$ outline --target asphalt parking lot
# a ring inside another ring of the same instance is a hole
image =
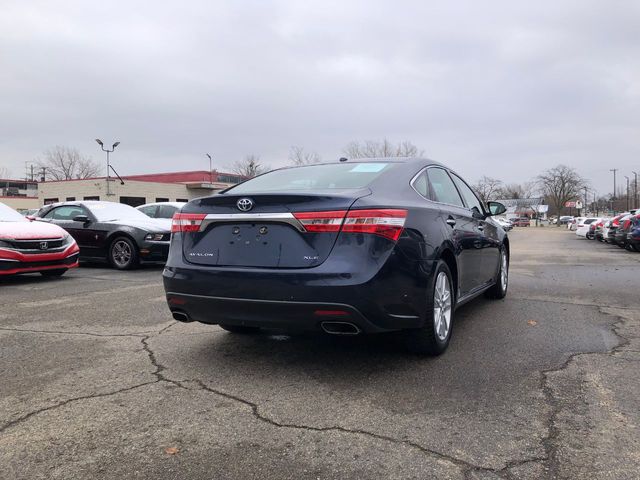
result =
[[[550,227],[511,231],[512,261],[509,294],[504,301],[477,300],[459,309],[450,350],[437,359],[409,356],[394,337],[338,338],[320,335],[232,335],[212,326],[174,323],[164,302],[160,266],[121,273],[101,266],[83,267],[55,280],[29,276],[0,281],[0,477],[4,479],[84,479],[88,478],[219,479],[283,478],[300,479],[413,478],[420,479],[571,478],[628,479],[640,477],[640,301],[638,295],[640,255],[582,239],[567,230]]]

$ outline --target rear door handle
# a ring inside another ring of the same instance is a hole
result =
[[[446,223],[452,227],[454,227],[456,224],[456,220],[451,217],[446,220]]]

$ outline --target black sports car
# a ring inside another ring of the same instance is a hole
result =
[[[140,261],[163,262],[167,259],[170,237],[170,230],[162,221],[150,218],[129,205],[103,201],[84,201],[80,202],[65,202],[47,205],[40,209],[36,216],[36,220],[49,222],[60,226],[71,234],[80,248],[80,260],[106,260],[115,268],[124,270],[135,268]]]
[[[455,308],[481,294],[502,299],[508,290],[509,241],[504,230],[487,217],[505,212],[503,204],[489,202],[490,213],[462,178],[440,163],[422,159],[365,159],[280,169],[249,180],[216,195],[189,201],[173,219],[171,247],[163,276],[169,308],[177,320],[218,324],[227,331],[245,333],[271,327],[293,330],[318,330],[341,335],[406,330],[406,342],[413,351],[439,355],[450,343]]]

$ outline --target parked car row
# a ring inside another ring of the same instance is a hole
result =
[[[640,252],[640,211],[636,210],[632,210],[618,215],[612,218],[587,218],[582,222],[582,226],[576,230],[576,234],[591,240],[593,239],[620,247],[630,251]]]

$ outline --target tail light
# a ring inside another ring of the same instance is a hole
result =
[[[377,209],[373,210],[356,210],[348,212],[343,228],[343,232],[358,233],[364,233],[375,234],[392,240],[397,241],[403,230],[407,214],[407,210],[391,209]]]
[[[338,232],[375,234],[397,242],[403,230],[407,214],[407,210],[393,209],[371,209],[368,210],[336,211],[314,212],[299,212],[293,214],[302,224],[308,232]]]
[[[347,211],[325,211],[323,212],[299,212],[293,214],[297,220],[299,220],[308,232],[339,232]]]
[[[172,219],[171,233],[181,232],[195,232],[199,231],[206,214],[195,214],[175,213]]]

